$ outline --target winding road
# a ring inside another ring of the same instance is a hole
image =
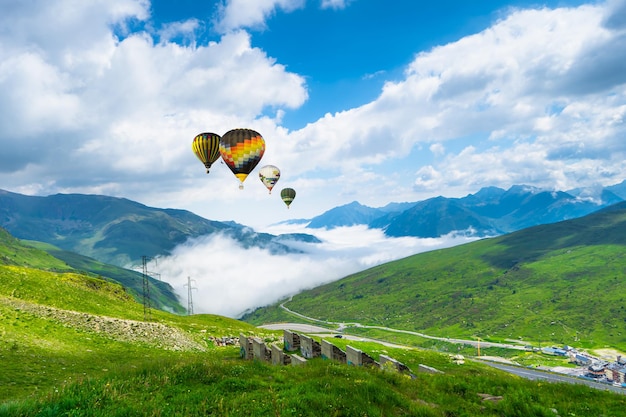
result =
[[[259,326],[266,329],[277,330],[290,330],[320,336],[336,335],[341,334],[343,338],[361,341],[372,341],[392,347],[405,348],[413,348],[408,346],[398,345],[383,341],[342,334],[342,330],[348,327],[355,327],[373,329],[379,329],[387,331],[415,335],[425,338],[444,341],[452,343],[486,347],[501,347],[510,349],[527,350],[524,346],[510,344],[440,337],[432,336],[417,332],[388,328],[389,327],[363,325],[359,323],[345,323],[329,322],[309,317],[293,311],[286,307],[283,302],[280,307],[294,316],[321,324],[319,325],[296,323],[277,323]],[[606,390],[621,394],[626,395],[625,389],[611,385],[577,377],[518,366],[494,362],[490,360],[483,360],[479,358],[474,358],[482,363],[530,380],[545,380],[551,382],[561,382],[583,384],[596,389]],[[336,327],[331,329],[322,325]]]

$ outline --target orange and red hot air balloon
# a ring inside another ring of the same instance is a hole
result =
[[[260,161],[265,151],[265,142],[262,136],[256,131],[249,129],[233,129],[224,134],[221,138],[219,146],[219,151],[224,162],[240,181],[239,189],[243,189],[243,183],[247,177],[257,165]]]

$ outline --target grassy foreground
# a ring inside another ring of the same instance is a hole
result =
[[[216,347],[215,338],[243,333],[260,336],[268,343],[275,341],[280,333],[260,330],[242,322],[217,316],[201,315],[186,317],[155,311],[151,323],[141,322],[142,308],[117,285],[71,274],[59,274],[16,267],[0,267],[0,416],[321,416],[619,416],[626,406],[626,397],[578,385],[544,383],[517,378],[477,363],[453,364],[449,355],[425,350],[386,348],[378,344],[332,339],[343,350],[348,343],[377,359],[382,352],[399,360],[415,371],[421,363],[445,372],[441,374],[417,374],[416,378],[378,369],[354,367],[320,359],[311,360],[304,366],[279,366],[240,359],[238,346]],[[45,296],[49,305],[34,302]],[[78,310],[68,309],[70,304],[76,305]]]
[[[239,359],[237,347],[215,349],[205,354],[159,355],[124,369],[111,369],[107,374],[96,377],[81,377],[24,399],[0,404],[0,416],[309,416],[556,416],[621,416],[626,405],[626,397],[578,385],[543,383],[518,379],[478,365],[452,365],[445,356],[427,352],[405,352],[403,359],[410,363],[427,361],[446,371],[442,375],[420,374],[414,379],[396,373],[369,368],[358,368],[320,359],[310,361],[304,366],[275,366],[265,363]],[[392,350],[391,355],[400,354]]]

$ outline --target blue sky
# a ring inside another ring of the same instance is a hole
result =
[[[355,200],[372,207],[439,196],[461,197],[487,186],[509,187],[518,183],[559,190],[617,184],[626,178],[624,119],[626,102],[625,1],[496,1],[256,0],[193,1],[189,0],[32,1],[1,0],[0,37],[0,142],[0,188],[25,194],[90,193],[126,197],[152,206],[188,209],[211,220],[233,220],[258,228],[292,218],[308,218]],[[221,134],[237,126],[257,129],[267,140],[266,155],[240,192],[234,177],[222,164],[207,175],[189,148],[194,135],[205,130]],[[299,192],[288,212],[275,194],[269,197],[258,179],[257,169],[266,164],[279,165],[283,175],[275,189],[291,186]]]
[[[0,189],[26,194],[85,193],[124,197],[153,207],[186,209],[211,220],[233,220],[261,231],[288,232],[280,221],[312,217],[355,200],[372,207],[439,196],[461,197],[487,186],[506,188],[521,183],[552,191],[620,184],[626,176],[626,0],[529,2],[525,1],[236,0],[213,1],[119,0],[0,0]],[[197,311],[233,315],[292,293],[398,257],[466,241],[457,237],[429,240],[385,238],[380,231],[355,228],[316,232],[325,243],[300,256],[274,256],[256,249],[242,249],[224,237],[214,236],[180,246],[172,257],[160,261],[160,273],[184,297],[188,275],[197,281],[198,292]],[[246,181],[244,191],[226,166],[217,162],[208,174],[190,150],[194,135],[206,131],[222,134],[238,126],[258,130],[266,139],[266,155]],[[270,196],[258,178],[258,169],[265,164],[278,165],[283,175]],[[297,197],[288,210],[277,195],[282,187],[296,188]]]

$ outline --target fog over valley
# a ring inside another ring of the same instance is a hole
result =
[[[160,273],[160,279],[169,283],[180,297],[181,304],[186,306],[188,298],[188,278],[192,279],[192,297],[194,312],[216,314],[237,318],[247,311],[270,304],[302,290],[315,287],[380,264],[422,252],[463,244],[476,239],[455,234],[437,238],[420,239],[411,237],[393,238],[386,237],[380,229],[369,229],[364,226],[342,227],[329,230],[323,229],[310,230],[301,225],[271,226],[263,232],[275,234],[296,233],[307,233],[316,235],[323,243],[292,242],[288,244],[305,252],[294,254],[271,254],[268,250],[256,248],[243,248],[233,239],[217,234],[188,241],[174,249],[171,256],[158,258],[148,269]]]

